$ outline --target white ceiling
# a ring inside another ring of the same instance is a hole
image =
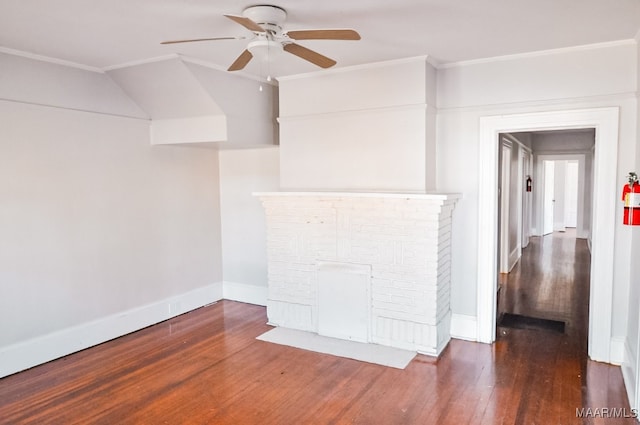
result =
[[[357,0],[274,0],[272,4],[282,7],[289,13],[284,29],[354,28],[362,35],[361,41],[300,41],[303,45],[338,60],[337,67],[426,55],[439,64],[635,38],[640,26],[640,0]],[[247,40],[231,40],[160,46],[162,40],[225,36],[252,36],[245,28],[225,18],[223,14],[240,14],[245,7],[257,3],[247,0],[0,0],[0,47],[63,60],[103,70],[174,54],[180,54],[226,69],[245,48]],[[242,73],[261,77],[290,75],[317,70],[315,66],[284,52],[268,69],[254,59]]]

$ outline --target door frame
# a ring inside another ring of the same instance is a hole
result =
[[[579,182],[578,186],[580,187],[580,181],[582,181],[582,190],[579,190],[577,203],[578,215],[576,230],[576,237],[582,239],[587,239],[591,230],[587,230],[590,224],[585,223],[585,216],[584,211],[587,206],[585,202],[586,194],[586,160],[587,154],[583,153],[576,153],[574,154],[540,154],[535,156],[535,161],[536,173],[541,176],[544,172],[544,161],[578,161],[578,178]],[[539,197],[534,200],[536,211],[536,227],[542,229],[543,227],[542,218],[543,212],[543,200]],[[535,233],[542,236],[543,231]],[[592,194],[595,189],[592,187]]]
[[[589,339],[588,352],[590,359],[610,363],[614,260],[615,209],[617,202],[616,180],[619,124],[619,107],[605,107],[601,108],[541,112],[521,114],[489,116],[480,117],[479,127],[478,232],[477,256],[478,260],[477,317],[477,341],[488,343],[495,341],[496,333],[497,275],[497,193],[499,134],[513,132],[595,128],[595,151],[594,160],[592,250],[589,314]]]
[[[537,214],[540,229],[539,236],[545,236],[554,232],[555,203],[555,199],[547,199],[550,197],[555,198],[555,161],[548,159],[539,160],[539,166],[540,170],[538,174],[539,186],[542,190],[542,191],[539,197],[540,202],[539,202]],[[547,217],[548,208],[551,208],[551,217]]]
[[[500,202],[500,227],[499,236],[500,240],[499,245],[499,273],[508,273],[510,270],[510,256],[512,248],[509,244],[510,212],[510,192],[512,152],[512,143],[503,138],[500,143],[501,155],[500,173],[501,177],[500,192],[499,196]]]
[[[524,186],[527,177],[534,178],[533,165],[533,156],[532,151],[522,149],[521,153],[522,169],[522,175],[521,179],[522,187],[520,191],[522,196],[522,200],[521,204],[522,210],[521,214],[522,224],[521,233],[522,233],[520,245],[522,250],[529,245],[529,240],[533,233],[532,217],[533,207],[533,192],[527,192]]]
[[[574,159],[570,159],[566,161],[565,176],[565,219],[565,227],[574,228],[578,229],[580,223],[578,219],[582,211],[582,224],[584,228],[584,195],[587,189],[584,185],[586,181],[584,177],[584,165],[581,170],[581,164],[579,160]],[[580,181],[584,183],[581,191],[580,189]],[[576,185],[573,191],[569,190],[572,186],[570,185]],[[582,200],[579,196],[583,195]],[[573,211],[575,209],[575,218]],[[575,169],[575,173],[571,170]]]

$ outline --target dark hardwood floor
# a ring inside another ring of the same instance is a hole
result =
[[[532,240],[521,262],[506,280],[501,302],[503,311],[567,321],[566,333],[500,328],[499,340],[492,345],[453,340],[439,359],[418,355],[404,371],[262,342],[254,338],[267,330],[265,308],[225,300],[123,337],[0,380],[0,422],[4,424],[284,424],[512,424],[516,425],[587,424],[633,424],[634,418],[602,418],[602,409],[627,409],[615,411],[631,414],[619,368],[586,360],[586,334],[589,256],[583,241],[556,235]],[[576,409],[590,407],[595,418],[576,418]]]

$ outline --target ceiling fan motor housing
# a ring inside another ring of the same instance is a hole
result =
[[[278,32],[282,30],[282,25],[286,19],[286,11],[283,9],[276,6],[268,5],[259,5],[245,8],[242,15],[250,19],[254,22],[260,25],[268,31]]]

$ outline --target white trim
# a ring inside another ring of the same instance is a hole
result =
[[[626,340],[624,343],[624,358],[621,366],[621,370],[630,406],[632,409],[636,409],[640,408],[640,401],[637,397],[637,372],[636,368],[637,366],[636,362],[632,362],[634,358],[633,354]]]
[[[308,78],[312,78],[321,75],[337,74],[347,72],[385,67],[392,65],[409,63],[423,61],[437,69],[438,63],[427,55],[421,55],[412,57],[375,62],[327,69],[292,75],[277,77],[277,81],[287,81]]]
[[[542,150],[536,151],[535,155],[536,157],[541,156],[550,156],[548,157],[556,156],[560,157],[561,156],[570,156],[583,155],[585,156],[593,153],[594,152],[590,149],[586,150],[556,150],[558,151],[550,150]]]
[[[264,84],[273,86],[278,88],[278,82],[275,77],[268,81],[267,77],[253,75],[241,70],[229,72],[227,68],[201,59],[179,54],[178,56],[185,62],[190,63],[233,75],[238,76]]]
[[[518,150],[517,165],[516,201],[516,247],[513,249],[517,250],[517,257],[510,267],[510,271],[522,255],[523,233],[523,229],[524,225],[523,216],[524,207],[523,203],[525,190],[524,186],[525,182],[524,173],[524,156],[531,153],[521,148],[524,146],[518,143],[521,149]]]
[[[8,54],[25,58],[49,63],[79,69],[96,73],[104,74],[103,70],[99,68],[70,61],[37,54],[19,50],[9,48],[0,46],[0,53]]]
[[[453,313],[451,316],[450,335],[453,338],[477,342],[477,324],[476,317],[467,315]]]
[[[165,61],[175,59],[182,59],[178,54],[172,53],[171,54],[155,57],[138,60],[128,62],[120,64],[108,66],[103,68],[103,71],[107,72],[125,68],[153,63]]]
[[[303,114],[276,117],[277,122],[281,124],[291,122],[310,120],[315,120],[319,117],[338,117],[358,115],[369,114],[373,112],[393,112],[418,111],[431,112],[436,111],[436,108],[425,103],[417,103],[419,104],[398,105],[394,106],[372,107],[373,108],[344,110],[344,111]]]
[[[442,69],[462,67],[482,64],[499,62],[551,55],[567,54],[572,52],[593,50],[627,45],[636,44],[636,39],[621,40],[568,47],[544,50],[506,55],[462,61],[448,63],[439,65],[437,69]]]
[[[125,115],[113,113],[84,109],[68,107],[69,106],[60,106],[41,103],[35,102],[30,102],[21,100],[9,99],[0,97],[0,102],[14,103],[19,104],[26,105],[30,105],[39,107],[57,109],[77,112],[109,116],[128,119],[140,120],[144,121],[151,122],[151,118],[129,115]]]
[[[510,257],[509,243],[510,215],[511,170],[512,154],[512,143],[502,137],[500,144],[501,163],[499,165],[501,173],[501,185],[500,203],[499,207],[500,211],[500,245],[499,269],[500,273],[508,273],[510,270],[509,256]]]
[[[616,180],[617,164],[619,107],[600,108],[480,117],[479,141],[478,218],[478,277],[477,302],[478,341],[492,344],[496,334],[497,248],[497,219],[498,135],[507,132],[585,128],[596,128],[596,154],[594,160],[594,190],[593,227],[589,320],[589,356],[595,361],[610,362],[610,357],[613,289],[615,214],[618,193]]]
[[[323,198],[332,197],[357,198],[397,198],[411,200],[411,199],[424,200],[455,201],[461,198],[462,194],[438,192],[428,193],[420,192],[422,193],[380,192],[334,192],[318,191],[314,192],[288,191],[281,191],[279,192],[253,192],[252,195],[259,198],[278,197],[319,197]]]
[[[532,101],[500,103],[485,105],[449,106],[436,105],[438,114],[456,113],[467,112],[490,113],[495,110],[497,115],[506,108],[512,110],[523,110],[541,108],[549,109],[554,106],[564,107],[565,109],[569,105],[576,105],[581,108],[586,103],[595,103],[599,104],[614,103],[620,103],[626,101],[634,101],[638,99],[639,91],[632,91],[615,94],[611,94],[587,96],[563,98],[549,98]]]
[[[519,244],[514,248],[509,255],[508,262],[508,269],[510,273],[512,270],[518,262],[521,257],[521,248]]]
[[[223,299],[230,300],[262,306],[267,306],[268,290],[267,286],[260,286],[234,282],[224,281],[223,284]]]
[[[625,360],[625,341],[624,337],[611,337],[610,359],[610,363],[619,366],[623,364]]]
[[[217,301],[222,300],[223,290],[222,282],[218,282],[189,292],[129,310],[125,311],[29,340],[5,347],[0,349],[0,378],[90,347],[130,333]]]

